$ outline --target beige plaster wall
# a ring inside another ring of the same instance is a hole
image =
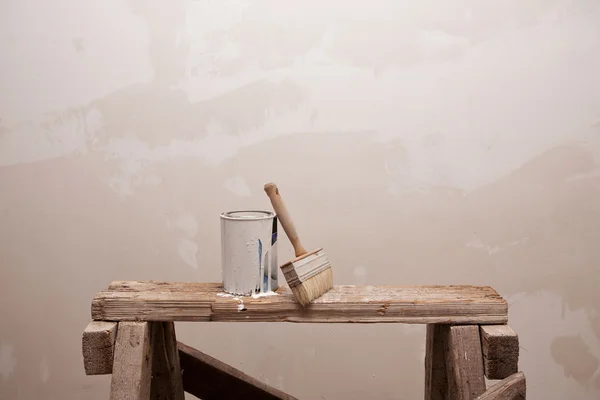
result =
[[[89,319],[92,296],[116,278],[213,281],[220,280],[219,213],[226,210],[270,206],[261,186],[272,179],[281,185],[307,246],[325,246],[335,268],[337,284],[492,284],[510,303],[510,324],[521,334],[522,368],[527,375],[531,400],[599,399],[600,393],[600,3],[594,0],[308,1],[7,0],[0,5],[0,399],[108,399],[109,377],[84,376],[79,339]],[[177,324],[179,338],[303,399],[419,399],[423,393],[424,326]],[[280,259],[291,257],[291,245],[281,240]]]

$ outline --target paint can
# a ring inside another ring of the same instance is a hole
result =
[[[277,216],[272,211],[233,211],[221,213],[221,256],[223,287],[226,292],[236,295],[253,295],[275,291],[278,287],[277,238]]]

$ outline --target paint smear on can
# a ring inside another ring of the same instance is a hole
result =
[[[258,242],[258,270],[257,281],[256,279],[257,286],[255,290],[255,293],[262,292],[262,278],[263,274],[262,263],[262,242],[259,237]]]

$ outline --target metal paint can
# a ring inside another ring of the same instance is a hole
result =
[[[221,213],[221,257],[223,286],[226,292],[237,295],[251,295],[273,291],[278,288],[277,237],[277,227],[278,223],[276,214],[270,211],[233,211]]]

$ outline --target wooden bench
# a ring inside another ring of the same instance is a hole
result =
[[[212,357],[177,341],[174,326],[174,321],[223,322],[367,323],[393,323],[426,324],[425,400],[510,400],[525,399],[526,387],[524,374],[518,370],[519,349],[518,336],[508,325],[508,304],[491,286],[359,286],[339,285],[304,309],[298,304],[287,287],[279,288],[276,295],[253,298],[225,294],[220,283],[191,283],[144,281],[116,281],[96,295],[92,303],[92,320],[81,337],[86,375],[111,374],[110,400],[184,400],[184,391],[204,400],[217,399],[296,399]],[[499,381],[487,388],[485,378]]]

